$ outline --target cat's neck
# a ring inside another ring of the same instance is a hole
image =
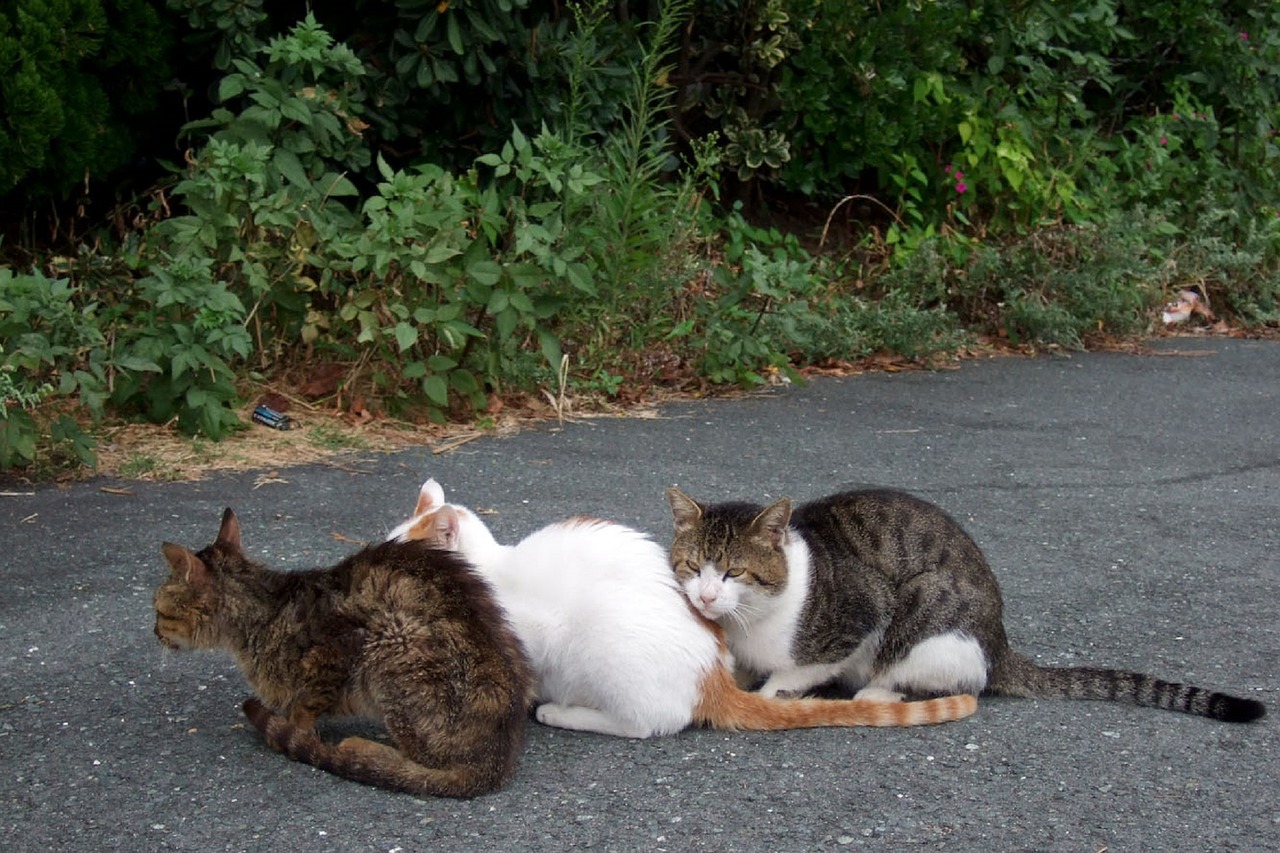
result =
[[[807,579],[811,557],[811,553],[807,543],[801,534],[793,527],[787,527],[785,533],[782,546],[782,550],[787,563],[789,576],[796,571],[801,571]]]
[[[515,547],[500,544],[484,524],[473,524],[467,529],[464,537],[459,544],[459,551],[469,562],[480,568],[497,568],[504,565]]]
[[[811,571],[810,547],[795,529],[788,527],[782,546],[787,566],[787,575],[784,588],[776,595],[752,600],[749,607],[743,608],[744,618],[722,619],[721,624],[737,659],[748,669],[758,672],[771,672],[786,665],[797,633],[808,594]]]
[[[224,646],[239,658],[257,653],[269,626],[274,626],[282,614],[295,609],[293,605],[304,584],[299,582],[305,573],[298,573],[291,581],[289,574],[271,570],[261,566],[254,565],[244,567],[234,575],[223,579],[223,604],[218,613],[219,635]]]

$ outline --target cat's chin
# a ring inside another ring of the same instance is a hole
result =
[[[187,651],[194,648],[186,638],[166,636],[157,632],[156,636],[164,648],[171,651]]]

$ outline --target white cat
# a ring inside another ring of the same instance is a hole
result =
[[[719,627],[695,613],[679,590],[663,549],[642,533],[615,523],[579,517],[543,527],[514,546],[501,546],[480,519],[465,507],[445,503],[442,487],[430,479],[422,486],[413,516],[390,532],[388,539],[426,541],[463,554],[492,585],[528,655],[539,682],[537,720],[550,726],[637,738],[675,733],[695,723],[722,729],[770,730],[822,726],[903,726],[943,722],[971,715],[977,706],[974,697],[961,695],[916,702],[776,698],[743,691],[734,683],[731,658]]]

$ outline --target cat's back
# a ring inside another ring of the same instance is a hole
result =
[[[869,488],[843,491],[802,504],[793,511],[791,523],[815,554],[846,555],[871,562],[885,561],[906,570],[927,560],[933,563],[959,561],[986,564],[981,551],[959,523],[937,505],[905,491],[883,488]]]
[[[501,584],[507,592],[515,592],[520,609],[538,611],[537,618],[553,630],[594,633],[599,639],[617,643],[648,642],[640,638],[663,637],[665,648],[682,645],[697,648],[696,656],[714,655],[714,639],[695,619],[672,573],[664,550],[643,532],[616,523],[587,518],[574,518],[544,527],[520,542],[513,551],[509,577]]]
[[[680,721],[671,731],[687,725],[700,677],[719,660],[718,636],[699,620],[676,583],[664,550],[643,532],[615,523],[587,518],[574,518],[544,527],[520,542],[510,554],[509,573],[499,585],[541,680],[543,696],[553,701],[580,702],[591,696],[590,704],[630,716],[675,707]]]
[[[576,517],[546,526],[522,540],[516,547],[514,573],[534,575],[578,589],[592,589],[602,584],[615,588],[676,590],[663,549],[643,532],[612,522],[586,517]]]
[[[459,554],[419,541],[396,542],[390,541],[372,545],[352,555],[332,569],[335,582],[346,587],[350,607],[365,612],[428,613],[435,620],[459,620],[484,626],[501,624],[504,618],[488,582]]]

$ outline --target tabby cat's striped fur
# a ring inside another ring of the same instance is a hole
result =
[[[1262,703],[1112,668],[1042,668],[1009,647],[1002,620],[1002,600],[997,581],[978,546],[954,520],[934,505],[907,494],[888,490],[861,490],[832,495],[793,509],[787,498],[765,507],[746,503],[701,504],[672,487],[667,494],[676,524],[670,554],[675,577],[698,612],[720,623],[739,666],[765,681],[761,691],[767,694],[800,694],[823,683],[839,682],[866,698],[981,692],[1007,696],[1111,700],[1184,712],[1232,722],[1249,722],[1265,715]]]
[[[155,633],[164,645],[172,649],[222,648],[231,652],[255,693],[243,709],[271,747],[293,758],[352,780],[422,796],[471,797],[498,789],[513,775],[524,741],[533,686],[523,652],[486,585],[459,556],[417,543],[387,543],[365,549],[331,568],[285,573],[271,571],[243,555],[238,520],[228,508],[215,543],[196,553],[169,542],[162,547],[172,573],[155,593]],[[322,741],[314,728],[317,718],[326,714],[361,715],[385,723],[394,746],[350,736],[335,745]]]

